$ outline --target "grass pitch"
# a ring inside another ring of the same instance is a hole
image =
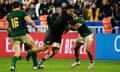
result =
[[[77,67],[73,68],[70,68],[71,64],[75,61],[72,59],[51,59],[47,61],[44,63],[45,67],[44,69],[38,70],[33,70],[32,67],[32,61],[27,62],[25,59],[23,59],[17,62],[17,72],[120,72],[120,61],[108,60],[103,60],[105,61],[101,60],[96,60],[96,65],[95,63],[94,69],[90,70],[86,69],[88,68],[88,64],[89,64],[88,60],[81,60],[81,64]],[[11,58],[6,58],[0,57],[0,72],[10,72],[10,68]]]

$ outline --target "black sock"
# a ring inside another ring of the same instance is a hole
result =
[[[75,58],[77,59],[74,61],[79,62],[79,58]]]
[[[74,51],[75,53],[76,62],[80,61],[79,60],[79,52],[78,54],[79,47],[76,47]]]
[[[43,61],[46,61],[46,59],[44,58],[40,59]]]
[[[32,50],[28,51],[27,56],[27,57],[31,57],[31,51]]]
[[[33,63],[33,66],[37,66],[38,65],[37,58],[37,53],[35,52],[31,52],[32,59]]]
[[[51,58],[56,54],[59,49],[58,47],[53,47],[52,50],[53,53],[50,55],[50,59]]]
[[[88,56],[90,60],[90,63],[94,63],[93,62],[92,54],[88,51],[87,52]]]

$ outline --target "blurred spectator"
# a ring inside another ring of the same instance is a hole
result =
[[[43,0],[43,1],[40,5],[39,9],[40,15],[47,15],[48,14],[49,4],[46,0]]]
[[[102,4],[100,6],[100,16],[101,20],[105,17],[113,16],[112,15],[112,11],[111,6],[108,1],[109,0],[102,0]]]
[[[4,5],[7,11],[8,14],[12,9],[12,6],[9,2],[9,0],[4,0],[3,6]]]
[[[64,9],[66,8],[68,4],[65,2],[64,2],[61,4],[62,10],[66,10]]]
[[[81,0],[77,0],[74,7],[75,7],[75,13],[79,14],[77,15],[82,15],[82,11],[84,4]]]
[[[37,17],[39,18],[40,14],[40,13],[39,9],[42,2],[42,0],[38,0],[38,2],[35,7],[35,12]]]
[[[90,5],[92,5],[95,1],[96,0],[88,0]]]
[[[68,3],[69,0],[52,0],[52,2],[53,2],[55,7],[61,7],[61,4],[64,2]]]
[[[12,5],[10,4],[8,0],[4,0],[3,3],[0,4],[0,18],[2,18],[8,14],[12,9]]]
[[[49,7],[48,14],[52,14],[55,13],[55,7],[53,1],[54,0],[50,0],[49,3]]]
[[[28,9],[28,5],[26,4],[22,4],[22,6],[23,10],[27,11]]]
[[[85,20],[88,20],[88,11],[90,7],[89,1],[87,0],[85,0],[84,3],[83,10],[82,11],[82,15]]]
[[[38,2],[38,0],[31,0],[30,3],[33,2],[31,3],[37,4]]]
[[[50,6],[48,10],[48,14],[54,14],[55,12],[55,7],[54,6]]]
[[[3,3],[3,0],[0,0],[0,4]]]
[[[113,12],[111,8],[111,5],[110,5],[108,0],[102,0],[102,3],[100,7],[100,16],[102,21],[104,17],[105,18],[111,17],[111,22],[113,30],[112,33],[115,33],[115,26],[116,24],[112,16]]]
[[[69,4],[73,6],[74,6],[74,0],[69,0]]]
[[[102,0],[96,0],[95,3],[96,1],[96,5],[99,9],[102,4]]]
[[[0,19],[4,17],[6,15],[7,11],[4,5],[0,3]]]
[[[119,20],[120,22],[120,0],[116,0],[116,14],[117,20]]]
[[[28,6],[31,2],[35,3],[35,0],[22,0],[22,4],[23,8],[22,6],[23,10],[27,11],[28,10]]]
[[[115,2],[115,0],[108,0],[109,4],[112,6]]]
[[[116,18],[116,4],[115,0],[108,0],[112,10],[112,14],[113,18],[117,19]]]
[[[94,2],[90,8],[89,7],[88,14],[88,19],[91,21],[98,21],[99,19],[99,8],[97,8],[95,3]]]
[[[120,29],[120,0],[117,0],[116,3],[116,16],[118,21],[119,19],[119,25],[118,23]]]
[[[35,12],[35,4],[32,2],[31,2],[28,7],[29,7],[27,12],[28,14],[32,19],[33,20],[34,20],[38,19]]]
[[[31,1],[35,1],[33,0],[22,0],[22,3],[27,5],[30,4]]]
[[[55,0],[50,0],[49,4],[51,5],[49,6],[55,6]]]
[[[19,0],[12,0],[11,3],[13,3],[15,1],[19,1],[19,3],[20,1],[20,6],[22,7],[20,7],[22,11],[23,9],[23,5],[21,1]]]
[[[13,0],[10,2],[14,3],[12,2],[18,1],[20,0]]]
[[[48,25],[49,29],[59,15],[61,14],[61,9],[62,8],[58,7],[55,9],[55,13],[53,14],[49,14],[47,18]]]

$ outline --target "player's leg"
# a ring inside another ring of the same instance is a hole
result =
[[[55,42],[52,44],[52,48],[51,55],[50,53],[48,58],[51,58],[59,52],[60,47],[61,43],[59,42]],[[61,41],[61,38],[60,39]]]
[[[21,40],[27,45],[32,49],[30,50],[36,49],[37,50],[38,47],[36,46],[34,41],[30,35],[29,34],[25,34],[27,35],[21,36]],[[38,52],[34,51],[31,51],[31,53],[33,64],[33,68],[36,69],[38,68],[37,55],[36,53]]]
[[[52,30],[50,29],[48,29],[48,32],[47,30],[45,40],[43,46],[38,49],[39,52],[44,51],[45,51],[49,48],[53,41],[53,37],[54,35]]]
[[[45,56],[46,57],[44,57],[40,60],[39,64],[43,64],[42,63],[50,58],[51,58],[56,54],[58,53],[60,47],[60,43],[54,42],[52,45],[52,51],[48,52]]]
[[[75,57],[75,61],[71,66],[72,68],[78,66],[80,64],[79,53],[80,52],[78,52],[80,47],[83,43],[84,41],[82,37],[78,37],[76,43],[75,44],[74,53]]]
[[[39,64],[42,65],[42,63],[48,59],[53,57],[59,50],[61,42],[61,35],[56,35],[58,34],[54,33],[50,28],[47,32],[45,40],[45,44],[47,45],[51,45],[52,43],[52,51],[51,51],[44,56],[46,57],[44,57],[40,60]]]
[[[11,72],[15,72],[16,70],[16,64],[19,57],[21,53],[20,45],[20,41],[19,41],[16,39],[11,38],[12,43],[14,50],[14,56],[12,57],[11,68]]]
[[[87,37],[86,38],[86,51],[88,55],[90,62],[89,67],[88,65],[88,69],[89,69],[93,68],[94,64],[94,61],[93,56],[91,50],[93,39],[93,34],[92,34]]]
[[[21,60],[22,58],[21,54],[18,59]],[[20,43],[20,48],[22,48],[22,43]]]
[[[31,56],[31,48],[26,44],[24,44],[25,50],[26,51],[27,51],[26,59],[28,62]]]
[[[47,50],[50,46],[49,42],[48,44],[44,43],[43,46],[38,49],[34,50],[33,51],[31,54],[33,62],[34,69],[43,69],[44,67],[44,65],[38,63],[36,59],[37,58],[36,51],[41,52],[42,51],[43,52]],[[33,42],[32,44],[34,45]],[[51,42],[50,41],[50,43],[51,43]],[[39,66],[36,66],[37,65]]]
[[[42,52],[40,51],[45,51],[49,48],[53,41],[53,37],[54,39],[53,35],[54,35],[51,29],[49,29],[46,34],[45,40],[43,46],[37,50],[39,51]],[[42,65],[43,61],[45,61],[49,56],[50,55],[46,55],[44,59],[43,57],[39,62],[39,65],[40,69],[44,68],[44,65]]]

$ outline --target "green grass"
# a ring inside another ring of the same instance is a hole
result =
[[[17,72],[120,72],[120,61],[116,61],[112,60],[114,61],[108,60],[103,60],[105,61],[101,60],[97,60],[95,65],[94,69],[90,70],[87,69],[88,65],[88,60],[81,60],[81,62],[80,66],[79,66],[75,68],[70,68],[70,66],[73,62],[75,60],[71,59],[51,59],[47,61],[44,63],[45,67],[44,69],[38,70],[33,70],[32,67],[32,62],[30,61],[28,62],[23,59],[17,62]],[[0,72],[10,72],[9,70],[10,66],[11,58],[0,58]]]

